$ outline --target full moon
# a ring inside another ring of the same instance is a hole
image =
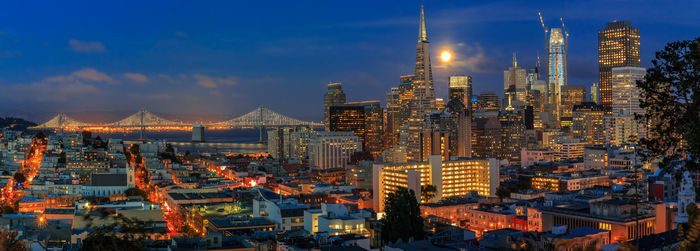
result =
[[[452,56],[450,52],[446,51],[443,51],[440,56],[442,61],[445,62],[449,62]]]

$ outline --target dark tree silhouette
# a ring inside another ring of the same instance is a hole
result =
[[[420,208],[414,191],[402,188],[389,195],[385,203],[385,215],[382,221],[382,241],[396,242],[399,238],[405,242],[412,238],[415,240],[420,240],[424,238],[424,226],[423,219],[420,214]]]
[[[700,152],[700,92],[696,92],[700,89],[700,38],[695,39],[668,43],[664,50],[656,52],[655,59],[652,60],[652,67],[647,70],[647,74],[642,81],[636,81],[641,93],[640,106],[645,109],[645,114],[636,116],[640,123],[649,125],[649,135],[645,138],[640,139],[639,143],[646,149],[644,156],[649,160],[666,156],[669,161],[685,157],[687,167],[691,170],[698,170],[698,156]]]

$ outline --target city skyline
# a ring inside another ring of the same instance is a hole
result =
[[[56,6],[50,9],[65,13],[71,18],[61,18],[53,13],[18,11],[19,6],[8,6],[0,19],[6,26],[0,26],[0,86],[3,90],[0,113],[25,116],[38,122],[58,112],[131,111],[141,108],[174,114],[197,114],[240,115],[261,105],[299,119],[321,120],[323,99],[317,98],[329,82],[342,82],[349,101],[380,100],[386,106],[384,94],[399,83],[399,76],[413,73],[414,47],[420,4],[397,4],[381,3],[370,10],[362,11],[364,5],[322,4],[303,3],[294,5],[295,15],[253,4],[233,4],[230,9],[247,9],[239,16],[230,16],[227,8],[220,6],[161,6],[154,3],[135,12],[128,12],[128,4],[121,6]],[[670,41],[688,39],[700,31],[699,21],[688,8],[673,8],[677,2],[661,5],[639,3],[623,10],[614,6],[629,6],[632,2],[618,2],[607,5],[616,12],[585,13],[597,3],[576,3],[555,7],[550,3],[533,4],[501,2],[471,6],[455,2],[425,2],[428,36],[431,42],[431,58],[447,48],[456,56],[449,67],[433,59],[433,80],[437,97],[446,98],[448,75],[464,74],[473,76],[474,95],[488,90],[500,94],[500,74],[510,66],[512,52],[518,53],[519,66],[533,69],[538,55],[545,60],[542,31],[536,13],[540,9],[548,28],[560,28],[559,15],[564,19],[569,35],[569,84],[588,85],[597,81],[597,32],[612,20],[627,20],[641,30],[641,67],[648,66],[654,52]],[[664,14],[663,8],[673,9],[673,15]],[[78,26],[73,22],[94,20]],[[132,18],[128,19],[120,13],[131,13]],[[284,22],[288,18],[296,18],[296,22]],[[651,9],[655,15],[646,15]]]

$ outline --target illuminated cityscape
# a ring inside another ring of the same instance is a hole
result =
[[[354,4],[331,2],[198,2],[174,4],[156,1],[135,4],[45,2],[40,9],[12,2],[0,11],[0,76],[0,250],[137,250],[160,251],[191,250],[607,250],[700,250],[700,94],[700,37],[698,2],[572,2],[565,5],[543,2],[385,1]]]

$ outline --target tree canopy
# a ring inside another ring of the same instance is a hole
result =
[[[408,241],[411,237],[415,240],[420,240],[424,238],[424,226],[423,219],[420,214],[420,208],[414,191],[403,188],[389,195],[385,203],[385,215],[382,220],[382,239],[385,241],[394,242],[401,238],[404,242]]]
[[[646,124],[649,128],[647,137],[640,139],[639,143],[646,149],[645,156],[647,160],[655,159],[666,156],[667,161],[682,158],[686,159],[686,167],[692,170],[698,170],[698,155],[700,155],[700,92],[696,92],[700,89],[700,37],[693,40],[678,41],[667,44],[664,50],[656,52],[655,59],[652,60],[652,64],[643,80],[636,82],[641,92],[640,107],[645,109],[645,114],[637,115],[640,124]]]

